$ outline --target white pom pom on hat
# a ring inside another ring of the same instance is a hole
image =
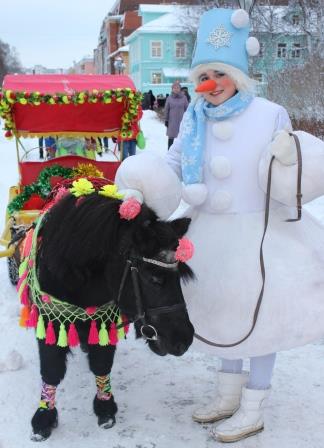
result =
[[[244,10],[243,9],[239,9],[235,11],[234,11],[231,17],[231,22],[234,27],[239,29],[247,27],[249,24],[249,17],[248,13]]]
[[[259,54],[260,49],[260,45],[258,39],[254,37],[249,37],[246,42],[246,47],[247,53],[251,56],[255,56]]]
[[[182,197],[184,201],[190,205],[197,206],[201,204],[206,200],[208,192],[206,185],[202,183],[194,183],[196,184],[192,184],[184,185],[182,189]]]

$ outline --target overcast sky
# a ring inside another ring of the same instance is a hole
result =
[[[49,68],[67,68],[73,65],[73,61],[79,61],[83,56],[93,54],[93,50],[97,45],[99,33],[102,21],[116,0],[0,0],[0,39],[16,49],[23,67],[31,67],[38,63]]]

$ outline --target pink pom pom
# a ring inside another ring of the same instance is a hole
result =
[[[139,201],[138,201],[134,198],[129,198],[120,205],[119,210],[120,217],[123,219],[130,220],[135,218],[141,211],[141,205]]]
[[[47,295],[43,295],[42,294],[41,299],[44,303],[51,303],[51,300],[49,296]]]
[[[94,307],[89,307],[85,308],[85,311],[89,316],[95,313],[97,309],[97,307],[93,306]]]
[[[184,237],[184,238],[179,239],[179,244],[176,250],[175,257],[176,260],[183,262],[185,262],[191,258],[192,258],[194,252],[194,248],[193,244],[189,239]]]
[[[70,347],[74,347],[79,345],[80,341],[79,342],[79,337],[74,323],[71,323],[69,327],[68,334],[68,344]]]
[[[62,186],[58,189],[56,196],[55,194],[54,203],[55,204],[61,199],[69,193],[69,190],[66,188]]]
[[[56,337],[52,321],[49,321],[48,324],[46,332],[46,338],[45,343],[49,345],[54,345],[56,342]]]

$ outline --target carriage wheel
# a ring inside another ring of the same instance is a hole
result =
[[[16,251],[13,256],[7,258],[8,268],[8,273],[10,281],[13,285],[17,285],[19,277],[19,273],[18,273],[20,261],[20,258],[19,251]]]

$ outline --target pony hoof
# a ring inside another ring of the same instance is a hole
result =
[[[51,433],[51,428],[47,428],[44,430],[42,430],[37,433],[32,432],[30,439],[34,442],[41,442],[46,440],[50,437]]]
[[[53,410],[38,409],[33,417],[32,422],[33,431],[31,437],[30,437],[32,441],[39,442],[44,441],[50,437],[52,430],[58,426],[58,416],[56,408],[52,409]]]
[[[105,429],[109,429],[113,427],[116,423],[116,419],[114,416],[110,416],[99,416],[98,419],[98,423],[99,427]]]

